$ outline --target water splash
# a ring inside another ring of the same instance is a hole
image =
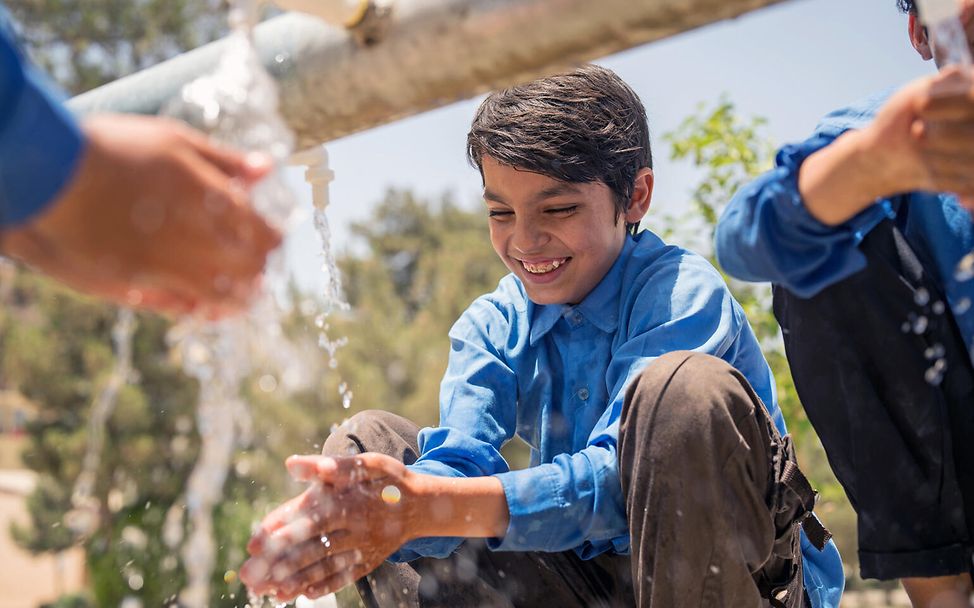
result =
[[[220,499],[236,448],[249,444],[253,426],[247,405],[240,397],[241,383],[257,369],[273,371],[262,376],[258,387],[269,392],[283,386],[288,392],[309,384],[311,375],[302,352],[288,340],[281,329],[286,307],[275,299],[272,290],[267,288],[258,296],[247,315],[215,322],[189,317],[171,329],[167,339],[184,371],[199,381],[200,389],[197,411],[197,426],[201,441],[200,455],[187,484],[184,504],[169,509],[163,537],[171,548],[179,547],[188,582],[179,596],[179,605],[198,608],[208,605],[210,577],[215,565],[212,512]],[[251,42],[251,31],[258,18],[258,1],[237,0],[230,9],[231,32],[215,73],[190,82],[166,108],[166,113],[205,131],[217,141],[244,151],[268,154],[281,166],[293,148],[293,136],[279,115],[276,85],[263,67]],[[286,230],[295,208],[294,199],[279,171],[259,183],[251,192],[254,207],[271,223]],[[268,258],[267,277],[286,277],[283,249]],[[184,540],[182,531],[185,524],[189,532]]]
[[[118,394],[122,387],[132,381],[135,375],[132,365],[132,338],[136,324],[133,312],[128,309],[121,309],[112,330],[112,338],[115,355],[115,361],[106,383],[92,404],[88,418],[87,443],[81,472],[76,480],[71,497],[72,509],[64,516],[65,524],[78,536],[87,537],[94,533],[100,524],[101,502],[95,495],[95,488],[102,450],[104,445],[106,423],[114,410]]]

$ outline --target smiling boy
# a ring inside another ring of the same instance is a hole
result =
[[[468,137],[468,157],[482,173],[492,246],[511,272],[492,293],[478,298],[452,327],[450,359],[441,387],[439,427],[420,429],[403,418],[379,411],[358,413],[329,438],[321,456],[291,457],[287,466],[295,477],[314,482],[308,490],[268,515],[248,547],[252,557],[240,573],[253,592],[319,596],[355,580],[366,605],[447,606],[837,606],[843,583],[839,556],[810,512],[814,495],[795,465],[775,398],[772,375],[742,311],[717,273],[703,258],[635,229],[650,206],[654,178],[645,110],[635,93],[608,69],[588,66],[493,94],[480,106]],[[511,472],[499,449],[516,434],[531,446],[531,467]],[[816,549],[800,531],[803,526],[818,543]]]

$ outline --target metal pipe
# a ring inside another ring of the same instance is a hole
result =
[[[382,28],[372,26],[368,37],[353,29],[336,28],[308,15],[289,13],[269,20],[256,27],[254,37],[259,56],[281,87],[282,114],[297,135],[299,148],[308,147],[491,90],[526,80],[781,1],[768,0],[395,0]],[[153,114],[187,82],[214,69],[225,41],[218,41],[71,99],[69,106],[79,113],[105,111]]]

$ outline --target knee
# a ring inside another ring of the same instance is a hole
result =
[[[333,430],[323,445],[322,454],[335,456],[352,455],[367,452],[376,452],[403,459],[407,464],[416,460],[418,451],[416,444],[418,427],[409,420],[395,414],[380,410],[365,410],[355,414]]]
[[[737,399],[737,394],[748,390],[742,375],[726,361],[710,355],[686,351],[676,351],[661,356],[643,370],[632,382],[627,391],[624,407],[621,432],[651,433],[657,436],[666,436],[689,446],[699,443],[699,439],[708,433],[708,426],[724,425],[750,413],[740,407],[741,403],[750,403],[750,399]]]

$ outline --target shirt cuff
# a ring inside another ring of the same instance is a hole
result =
[[[801,166],[808,157],[834,142],[834,137],[821,135],[817,135],[800,144],[782,146],[776,157],[776,171],[781,172],[782,179],[771,182],[779,190],[775,199],[781,203],[776,206],[781,220],[790,224],[806,226],[817,232],[829,233],[835,228],[822,223],[808,212],[799,190],[798,179]]]
[[[509,525],[504,537],[499,539],[487,539],[488,549],[500,551],[523,551],[542,550],[551,545],[554,526],[545,520],[550,512],[563,508],[567,504],[562,495],[558,475],[548,466],[541,466],[523,470],[508,472],[495,475],[502,483],[509,510]]]
[[[0,225],[10,227],[27,222],[45,210],[48,206],[73,178],[84,149],[84,137],[75,119],[55,95],[48,90],[42,76],[29,67],[25,74],[26,79],[21,90],[11,105],[12,114],[6,116],[0,131]]]

